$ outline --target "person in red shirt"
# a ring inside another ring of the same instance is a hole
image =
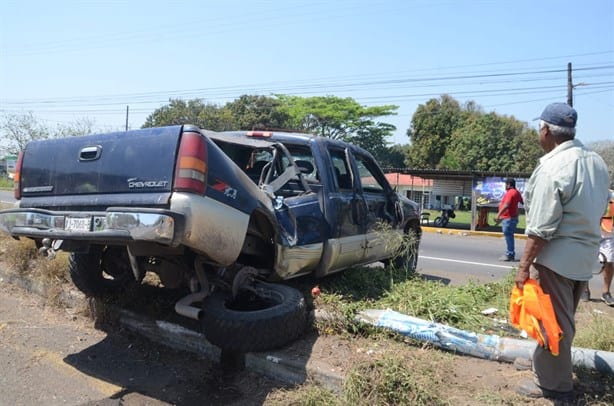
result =
[[[520,193],[516,188],[515,178],[507,178],[505,185],[506,192],[499,204],[497,215],[495,219],[497,223],[502,222],[502,231],[504,235],[506,243],[506,254],[498,259],[502,261],[515,261],[515,246],[514,235],[518,222],[518,205],[524,201]]]

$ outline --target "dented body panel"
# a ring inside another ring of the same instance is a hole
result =
[[[412,231],[420,237],[419,206],[393,191],[371,155],[365,150],[344,142],[304,134],[205,131],[193,126],[171,126],[28,143],[24,152],[18,187],[21,198],[17,209],[0,211],[0,230],[16,237],[28,237],[41,242],[43,238],[60,241],[61,248],[70,251],[87,251],[90,245],[122,245],[145,263],[156,263],[144,258],[156,257],[174,264],[180,258],[190,266],[192,260],[222,269],[237,264],[248,264],[262,270],[260,276],[270,280],[283,280],[311,273],[320,277],[358,265],[392,258],[396,254],[387,243],[387,238]],[[183,146],[189,132],[195,145]],[[386,223],[385,234],[379,227]]]

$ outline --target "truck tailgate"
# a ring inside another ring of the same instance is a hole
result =
[[[177,150],[182,127],[176,126],[132,131],[102,134],[32,142],[28,144],[23,156],[21,179],[22,198],[35,197],[54,197],[65,196],[138,193],[155,194],[167,194],[171,191]]]

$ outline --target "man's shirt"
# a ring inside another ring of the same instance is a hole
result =
[[[540,159],[539,164],[531,176],[525,189],[525,207],[527,215],[526,234],[536,236],[549,241],[545,245],[535,261],[563,276],[575,280],[588,280],[592,277],[591,268],[597,257],[600,235],[600,220],[608,199],[609,176],[606,165],[599,155],[585,148],[580,141],[575,139],[561,144]]]
[[[509,188],[506,192],[504,196],[499,205],[499,211],[508,202],[508,208],[501,214],[500,219],[506,219],[516,217],[518,217],[518,205],[523,202],[522,196],[518,190],[514,188]]]

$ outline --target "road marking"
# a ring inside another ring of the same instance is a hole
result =
[[[453,262],[466,264],[492,267],[503,268],[507,269],[511,267],[514,267],[514,265],[499,265],[483,263],[468,261],[449,259],[446,258],[432,257],[421,255],[420,254],[419,259],[428,259],[449,262]]]

